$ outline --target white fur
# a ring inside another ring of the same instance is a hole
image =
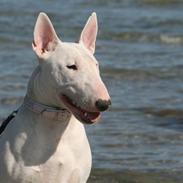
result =
[[[0,138],[0,183],[85,183],[89,176],[91,168],[91,154],[89,144],[85,132],[84,125],[71,114],[68,116],[67,120],[57,121],[45,118],[21,106],[15,119],[7,127]],[[95,104],[96,100],[101,99],[109,99],[108,92],[99,75],[98,63],[93,55],[95,48],[95,43],[97,31],[97,21],[95,12],[90,18],[81,34],[79,43],[65,43],[59,40],[49,19],[44,13],[41,12],[35,25],[33,49],[38,57],[39,61],[39,65],[32,75],[28,86],[27,95],[38,102],[50,106],[65,107],[60,98],[61,93],[66,94],[81,107],[92,111],[96,111]],[[67,68],[66,66],[76,64],[79,69],[76,71]]]

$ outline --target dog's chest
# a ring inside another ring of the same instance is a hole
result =
[[[74,178],[76,180],[78,180],[77,183],[84,182],[80,180],[86,180],[87,176],[83,178],[83,173],[80,166],[68,166],[67,162],[64,163],[63,161],[55,159],[54,161],[52,157],[52,160],[50,160],[44,164],[40,165],[32,166],[28,167],[23,165],[20,163],[14,164],[14,169],[15,167],[17,171],[16,174],[11,175],[12,179],[14,182],[23,183],[59,183],[57,182],[64,183],[70,183],[70,179],[71,180]]]
[[[32,182],[37,183],[43,182],[46,183],[54,183],[61,182],[72,183],[76,182],[78,183],[82,182],[86,182],[87,179],[89,175],[91,167],[91,156],[89,146],[88,148],[85,144],[82,149],[75,146],[74,149],[69,147],[65,144],[61,143],[55,153],[44,163],[38,166],[32,166],[29,170],[27,167],[23,168],[24,170],[28,169],[25,173],[28,179],[30,180],[30,170],[31,168],[31,180],[33,177],[34,181]]]
[[[20,133],[14,137],[13,136],[8,140],[10,143],[6,148],[5,154],[6,158],[6,163],[7,169],[9,176],[20,183],[39,183],[44,182],[44,183],[73,182],[73,180],[78,180],[77,183],[82,182],[86,182],[90,172],[91,166],[91,154],[90,149],[86,135],[83,127],[79,122],[73,121],[74,124],[70,124],[60,138],[50,133],[46,133],[46,137],[41,131],[42,127],[35,130],[33,130],[30,128],[26,130],[22,127],[17,128],[21,131],[27,132],[25,133]],[[13,139],[15,145],[11,146],[12,139]],[[7,130],[6,133],[11,133],[11,131]],[[12,167],[14,167],[15,171],[12,171]],[[35,131],[38,129],[39,133]],[[12,128],[13,131],[16,128]]]
[[[78,181],[75,182],[79,183],[83,178],[84,172],[81,171],[83,171],[83,167],[76,162],[75,157],[73,157],[70,153],[69,157],[69,158],[62,155],[64,154],[60,154],[60,156],[56,155],[55,155],[49,160],[45,163],[41,165],[32,167],[24,173],[26,174],[27,180],[33,180],[34,183],[41,183],[39,182],[50,183],[67,182],[69,183],[73,178]],[[82,164],[82,166],[87,166],[84,164]],[[26,170],[26,168],[23,169]],[[84,179],[86,179],[85,176]],[[31,175],[30,173],[31,170]]]

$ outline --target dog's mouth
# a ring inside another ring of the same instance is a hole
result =
[[[61,95],[60,97],[65,106],[69,109],[78,120],[84,123],[88,124],[92,124],[99,121],[100,117],[101,117],[100,112],[94,112],[88,111],[84,109],[83,109],[72,101],[70,98],[65,95]]]

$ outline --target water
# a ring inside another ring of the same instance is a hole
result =
[[[10,1],[12,0],[1,0],[0,5],[0,117],[2,119],[8,115],[11,111],[20,105],[25,94],[27,83],[31,73],[37,64],[36,57],[31,49],[32,33],[37,14],[41,11],[48,13],[53,23],[58,34],[63,41],[73,41],[77,39],[83,26],[89,15],[92,11],[96,11],[99,19],[99,32],[97,43],[96,56],[100,63],[101,74],[110,92],[113,104],[109,112],[104,112],[102,122],[97,125],[86,127],[93,153],[93,172],[90,182],[123,182],[133,182],[137,181],[146,183],[159,181],[160,182],[182,182],[183,158],[183,17],[183,2],[176,0],[91,0],[68,0],[67,2],[56,0],[42,0],[35,2],[28,0]],[[128,180],[121,179],[121,175],[124,175]],[[130,174],[124,172],[136,172],[129,175]],[[157,180],[153,179],[157,176]]]

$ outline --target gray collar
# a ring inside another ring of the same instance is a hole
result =
[[[67,109],[62,109],[58,107],[51,107],[40,103],[35,101],[29,97],[27,95],[24,99],[23,106],[24,106],[31,111],[46,118],[54,120],[62,121],[67,119],[71,114]]]

